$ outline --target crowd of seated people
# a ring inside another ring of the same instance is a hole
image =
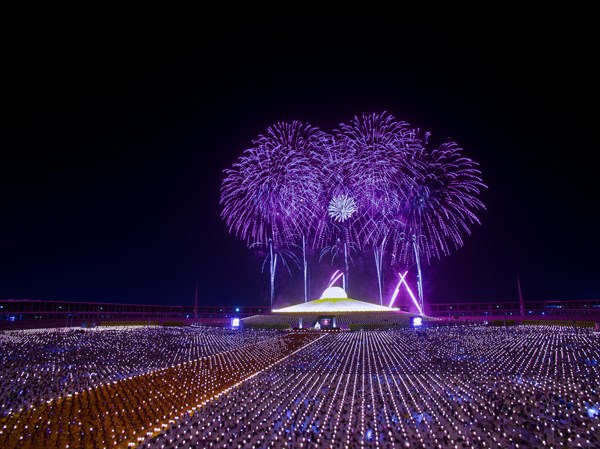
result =
[[[129,377],[226,351],[266,339],[272,339],[273,333],[267,331],[247,333],[241,333],[231,329],[208,327],[122,326],[108,327],[19,330],[0,332],[0,416],[26,407],[40,400],[49,400]]]
[[[472,326],[455,326],[420,330],[366,331],[328,334],[299,352],[225,393],[171,426],[163,433],[145,441],[141,447],[162,449],[203,447],[224,448],[454,448],[519,448],[600,447],[600,405],[599,384],[600,336],[591,330],[576,331],[562,327],[520,326],[512,328]]]
[[[308,334],[298,335],[269,332],[248,333],[238,332],[239,345],[231,349],[221,350],[210,355],[132,376],[51,400],[38,402],[22,410],[7,415],[0,419],[0,447],[7,449],[13,448],[96,447],[128,447],[131,443],[160,431],[163,425],[178,418],[182,413],[195,409],[212,397],[300,348],[316,336]],[[215,331],[215,338],[223,334],[219,331]]]
[[[0,446],[5,447],[93,447],[186,448],[441,448],[521,448],[600,447],[600,335],[592,329],[552,326],[456,326],[332,333],[209,329],[124,329],[104,350],[80,356],[85,362],[81,371],[106,373],[82,388],[47,380],[51,387],[44,387],[44,376],[35,376],[22,412],[14,411],[0,420]],[[0,334],[2,353],[2,398],[10,398],[17,383],[5,380],[5,366],[16,377],[25,370],[31,377],[41,365],[54,363],[54,372],[68,372],[69,351],[85,340],[109,338],[101,332],[69,335],[52,341],[52,356],[41,350],[45,340],[37,337],[27,342],[26,331]],[[4,348],[20,347],[24,361],[12,367],[13,350],[5,357]],[[110,355],[111,344],[119,349],[120,365]],[[135,343],[161,358],[156,362]],[[110,377],[118,368],[121,378]],[[172,336],[161,341],[160,332]],[[141,337],[147,332],[152,343]]]

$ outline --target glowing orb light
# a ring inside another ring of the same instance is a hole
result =
[[[412,323],[413,327],[417,327],[422,326],[422,317],[417,316],[412,318]]]

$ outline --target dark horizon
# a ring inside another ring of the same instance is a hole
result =
[[[463,147],[464,155],[479,163],[486,189],[481,196],[486,208],[462,248],[424,268],[425,303],[507,301],[518,300],[517,277],[526,301],[598,299],[597,260],[600,243],[594,220],[597,188],[591,155],[592,127],[588,110],[597,91],[590,60],[591,42],[576,33],[567,34],[540,25],[536,35],[522,25],[513,26],[514,40],[498,42],[495,29],[478,29],[478,39],[463,39],[444,30],[428,30],[428,39],[419,41],[379,26],[359,34],[352,23],[304,31],[292,25],[251,34],[242,28],[231,42],[217,45],[205,34],[139,40],[123,36],[106,37],[81,31],[78,39],[31,29],[32,36],[7,52],[2,128],[2,261],[0,267],[0,298],[109,302],[139,304],[192,305],[197,281],[200,302],[207,305],[269,305],[268,272],[239,239],[229,233],[220,215],[219,192],[224,171],[274,122],[299,120],[329,131],[358,115],[385,112],[431,133],[437,143],[448,137]],[[278,273],[279,306],[304,299],[299,269],[291,279],[283,267]],[[376,291],[369,299],[370,268],[360,266],[351,274],[349,295],[364,300],[378,300]],[[323,267],[312,275],[311,294],[316,299],[335,268]],[[385,291],[394,290],[394,281],[388,280]]]

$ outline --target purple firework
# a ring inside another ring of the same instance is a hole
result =
[[[308,124],[295,121],[291,123],[278,123],[268,128],[266,135],[260,135],[231,168],[224,170],[226,175],[222,182],[220,203],[223,207],[221,214],[228,227],[230,232],[252,244],[259,242],[267,242],[270,238],[279,243],[291,241],[294,235],[314,219],[314,206],[319,198],[321,181],[319,171],[315,169],[314,152],[321,144],[324,134],[319,129]]]
[[[402,222],[398,220],[398,205],[404,203],[406,192],[406,186],[414,176],[410,163],[413,131],[406,122],[397,120],[393,115],[384,112],[380,114],[373,114],[356,117],[347,124],[342,123],[334,133],[338,146],[337,150],[343,155],[344,163],[331,169],[342,167],[345,172],[342,178],[346,188],[355,194],[361,207],[360,214],[354,222],[356,228],[351,230],[362,246],[372,246],[376,263],[379,284],[380,302],[383,302],[382,285],[383,254],[388,243],[396,233],[400,232]]]
[[[418,135],[418,130],[409,140],[411,148],[411,163],[415,177],[407,186],[405,200],[399,203],[400,219],[403,223],[402,231],[394,234],[392,245],[392,262],[397,261],[407,266],[415,263],[417,272],[417,281],[420,310],[424,310],[422,266],[422,257],[428,265],[433,258],[440,258],[449,254],[451,249],[457,249],[463,245],[463,234],[471,235],[470,226],[480,222],[476,214],[479,210],[486,209],[478,197],[482,189],[487,187],[481,180],[478,164],[462,155],[462,149],[455,142],[449,141],[436,148],[429,148],[430,133],[426,133],[422,140]]]
[[[353,190],[360,192],[365,207],[378,209],[385,208],[398,193],[392,187],[406,178],[410,171],[406,164],[407,152],[406,137],[411,131],[406,122],[399,121],[392,115],[385,112],[381,114],[373,114],[356,117],[347,124],[342,123],[338,129],[333,132],[339,145],[339,149],[347,160],[346,169],[348,173],[346,179],[351,183]]]
[[[449,255],[452,249],[457,249],[464,244],[463,235],[471,235],[471,225],[480,223],[477,213],[486,208],[479,198],[481,191],[487,187],[481,179],[481,173],[476,162],[462,155],[463,149],[454,142],[449,141],[432,150],[429,146],[430,133],[426,133],[421,149],[415,153],[414,164],[417,176],[410,186],[408,198],[402,210],[402,214],[405,221],[405,234],[411,240],[401,253],[400,258],[407,263],[415,261],[415,253],[409,246],[416,241],[419,245],[420,255],[424,257],[425,262],[429,264],[432,259]]]
[[[263,246],[267,248],[271,274],[271,306],[274,299],[274,278],[278,257],[282,258],[286,252],[282,250],[300,236],[304,244],[307,230],[314,224],[316,215],[315,208],[321,195],[321,176],[314,159],[327,136],[317,128],[305,123],[295,121],[291,123],[278,123],[268,128],[266,134],[253,141],[254,146],[245,150],[243,154],[231,168],[224,171],[226,175],[222,182],[220,203],[223,208],[221,214],[227,225],[230,232],[247,241],[249,246]]]

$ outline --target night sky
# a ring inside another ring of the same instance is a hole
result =
[[[357,115],[386,112],[432,134],[433,142],[451,138],[463,148],[464,155],[478,162],[488,188],[480,195],[487,208],[462,248],[424,268],[425,302],[517,300],[517,276],[525,300],[599,299],[598,189],[596,179],[597,123],[592,121],[598,101],[591,32],[584,26],[567,29],[550,23],[532,28],[529,23],[482,24],[458,31],[452,26],[410,29],[356,19],[332,21],[225,24],[216,31],[200,24],[194,28],[149,26],[133,31],[122,25],[24,25],[3,50],[1,162],[0,298],[90,301],[155,304],[193,304],[195,283],[199,285],[199,302],[209,305],[269,305],[268,271],[261,272],[261,261],[231,234],[220,216],[219,196],[223,173],[270,126],[280,121],[302,120],[328,132]],[[300,270],[280,271],[279,305],[303,299]],[[378,298],[363,291],[368,282],[358,276],[348,280],[363,287],[349,296],[372,301]],[[311,293],[318,298],[324,285],[315,272]]]

